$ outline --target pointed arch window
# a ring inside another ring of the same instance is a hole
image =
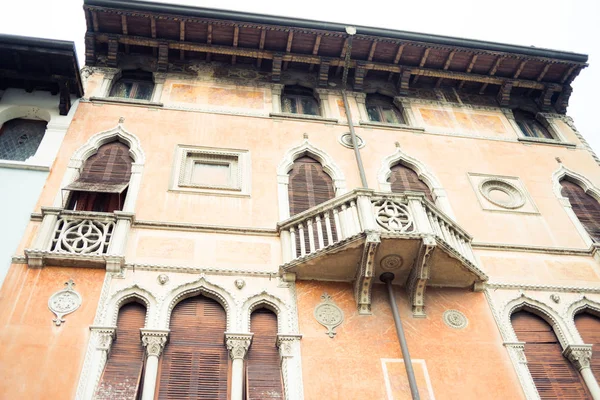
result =
[[[592,345],[591,369],[597,381],[600,381],[600,317],[584,311],[585,312],[578,313],[575,317],[575,324],[580,335],[584,343]]]
[[[581,376],[571,363],[562,355],[562,348],[551,326],[541,318],[527,311],[518,311],[511,316],[511,323],[519,341],[525,342],[525,353],[528,367],[536,387],[541,398],[559,398],[582,399],[591,398]]]
[[[560,181],[561,187],[561,195],[569,199],[573,211],[594,242],[600,242],[600,203],[594,198],[588,194],[577,184],[572,182],[567,179],[563,179]]]
[[[311,89],[296,85],[291,86],[286,86],[283,91],[282,98],[282,104],[283,112],[288,113],[308,115],[312,115],[316,116],[320,115],[319,104],[315,97],[312,89]]]
[[[415,171],[408,167],[400,163],[399,163],[390,168],[391,172],[388,181],[391,185],[391,191],[394,193],[400,193],[406,191],[423,192],[429,201],[434,202],[434,200],[430,189],[419,177]]]
[[[371,122],[376,122],[394,124],[406,124],[401,112],[393,103],[393,98],[379,94],[368,94],[366,97],[366,105],[368,117]]]
[[[145,352],[140,337],[140,329],[145,326],[146,307],[136,302],[132,302],[122,306],[118,313],[116,337],[113,344],[103,373],[94,398],[100,400],[111,400],[116,398],[126,400],[137,400],[140,395]]]
[[[133,160],[130,156],[128,146],[117,141],[101,146],[96,154],[87,159],[84,164],[78,179],[64,189],[71,191],[67,207],[69,209],[81,211],[110,212],[122,209],[131,175],[131,168]]]
[[[284,397],[279,354],[277,347],[277,316],[272,311],[262,308],[253,312],[251,316],[251,331],[253,334],[252,343],[248,352],[246,366],[246,400],[279,399],[283,399]]]
[[[133,71],[123,71],[119,80],[115,82],[110,91],[110,97],[126,98],[140,100],[151,100],[154,88],[152,73],[138,70]]]
[[[172,313],[170,327],[169,342],[166,346],[162,356],[160,371],[158,394],[157,400],[178,399],[199,399],[226,400],[228,396],[228,385],[229,359],[228,352],[224,344],[224,335],[226,328],[226,313],[222,306],[213,299],[200,295],[182,301],[175,306]]]
[[[545,127],[538,121],[533,113],[521,109],[517,109],[513,111],[515,120],[519,127],[522,133],[526,137],[546,139],[556,139],[546,127]]]

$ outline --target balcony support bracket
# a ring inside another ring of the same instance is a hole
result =
[[[367,231],[364,247],[360,261],[357,266],[357,270],[354,289],[359,315],[371,315],[371,296],[373,280],[375,258],[380,241],[380,233],[372,231]]]
[[[407,281],[407,289],[412,307],[413,317],[418,318],[426,318],[424,302],[424,298],[427,282],[430,277],[430,259],[436,246],[436,242],[434,238],[429,236],[424,237],[414,264]]]

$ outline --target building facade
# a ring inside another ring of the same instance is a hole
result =
[[[600,398],[600,268],[596,248],[600,215],[600,162],[566,113],[573,80],[586,65],[586,55],[412,33],[134,1],[85,0],[86,65],[81,72],[85,89],[0,293],[4,350],[0,356],[1,398],[154,399],[398,399],[411,398],[411,376],[423,399],[475,399]],[[396,335],[392,304],[398,307],[405,334]],[[408,372],[399,342],[407,343],[413,372]]]

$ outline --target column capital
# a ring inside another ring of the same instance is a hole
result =
[[[563,355],[580,371],[585,368],[590,368],[592,353],[592,345],[582,344],[584,345],[568,345],[564,351],[563,350]]]
[[[154,356],[159,357],[161,354],[167,342],[170,330],[152,329],[141,328],[140,333],[143,346],[146,347],[147,356]]]
[[[229,350],[230,356],[232,360],[239,359],[244,359],[251,342],[253,334],[251,333],[229,333],[225,332],[225,343],[228,350]]]
[[[283,358],[288,358],[293,356],[293,348],[292,346],[294,342],[299,341],[303,336],[299,334],[277,334],[277,347],[279,348],[280,356]]]
[[[116,333],[117,327],[111,326],[90,326],[89,330],[93,333],[96,333],[97,337],[96,348],[104,351],[109,352],[113,341],[116,337]]]

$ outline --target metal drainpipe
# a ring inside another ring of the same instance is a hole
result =
[[[408,348],[398,309],[393,291],[392,282],[395,277],[393,273],[387,272],[380,275],[380,280],[386,284],[389,297],[389,300],[393,315],[398,338],[400,343],[403,359],[409,382],[412,398],[414,400],[420,400],[420,397],[417,386],[411,359]]]
[[[349,105],[346,92],[347,80],[351,56],[353,34],[357,33],[355,27],[346,27],[346,31],[348,34],[348,47],[346,51],[342,83],[342,94],[345,111],[347,118],[351,136],[352,142],[361,180],[362,187],[366,189],[368,185],[359,149]]]

